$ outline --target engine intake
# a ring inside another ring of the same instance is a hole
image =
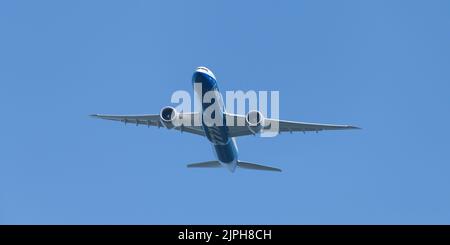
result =
[[[246,124],[247,124],[250,131],[255,134],[260,132],[264,124],[264,121],[265,119],[261,112],[257,111],[252,111],[248,112],[245,119],[246,119]]]
[[[169,106],[165,106],[167,107],[163,107],[160,112],[160,120],[163,125],[167,128],[170,129],[174,127],[174,120],[176,120],[177,116],[177,112],[174,107]]]

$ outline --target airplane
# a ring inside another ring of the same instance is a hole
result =
[[[191,118],[187,120],[194,120],[200,113],[186,112],[177,112],[175,108],[168,106],[162,108],[159,114],[131,115],[117,115],[95,114],[89,116],[97,118],[141,125],[161,127],[172,129],[205,137],[212,145],[217,160],[195,163],[186,165],[189,168],[218,168],[223,167],[227,169],[231,172],[235,172],[236,168],[267,171],[281,172],[281,169],[249,162],[243,161],[238,158],[238,150],[236,142],[236,138],[241,136],[254,135],[272,123],[278,123],[278,128],[279,132],[316,132],[324,130],[336,130],[359,129],[359,127],[348,125],[338,125],[288,121],[269,118],[264,118],[261,112],[257,111],[251,111],[244,115],[228,114],[223,106],[223,101],[218,88],[216,78],[212,71],[206,67],[200,66],[194,72],[192,78],[193,85],[201,85],[201,93],[196,96],[203,96],[208,92],[215,92],[214,99],[220,106],[219,115],[226,123],[223,125],[206,124],[202,119],[200,125],[177,125],[173,122],[178,118]],[[244,125],[239,125],[228,126],[230,121],[235,122],[239,120],[245,122]],[[201,102],[201,108],[203,112],[212,104]]]

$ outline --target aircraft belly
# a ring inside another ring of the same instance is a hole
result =
[[[222,165],[223,166],[227,168],[233,173],[237,165],[238,159],[238,154],[236,145],[234,140],[229,140],[228,144],[222,145],[217,145],[213,144],[213,149],[216,156],[218,160]]]
[[[231,142],[229,144],[223,145],[213,145],[214,149],[214,150],[219,161],[225,163],[230,163],[236,160],[236,152]]]
[[[214,152],[218,160],[222,165],[228,169],[233,172],[237,165],[238,154],[236,144],[234,139],[229,136],[228,132],[228,128],[226,125],[226,118],[224,114],[223,102],[221,96],[217,97],[214,97],[214,101],[218,102],[220,107],[220,111],[215,111],[215,116],[223,118],[222,125],[209,126],[202,120],[203,129],[208,140],[212,143]],[[203,103],[203,97],[207,92],[216,91],[218,92],[217,83],[215,77],[206,75],[203,73],[196,72],[193,76],[193,83],[200,84],[202,85],[201,95],[200,100],[202,103],[202,107],[203,113],[210,105],[211,107],[212,103]]]

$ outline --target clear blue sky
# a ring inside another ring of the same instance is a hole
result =
[[[450,224],[450,13],[450,1],[372,1],[0,1],[0,224],[349,224]],[[142,127],[92,119],[87,116],[92,113],[158,113],[162,106],[169,105],[172,92],[179,89],[191,90],[191,74],[201,64],[215,71],[221,90],[280,90],[280,114],[283,119],[330,123],[347,123],[364,127],[361,131],[324,132],[317,134],[283,134],[276,138],[238,138],[241,159],[281,167],[282,173],[241,171],[231,174],[224,169],[200,170],[186,169],[185,164],[214,159],[211,147],[204,138],[162,129]]]

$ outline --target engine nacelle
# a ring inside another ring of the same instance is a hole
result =
[[[163,107],[160,112],[160,120],[163,125],[168,129],[172,129],[174,126],[174,122],[178,117],[178,113],[175,108],[174,108],[170,106],[165,106],[167,107]]]
[[[255,134],[259,133],[262,128],[263,128],[265,119],[261,112],[257,111],[249,111],[245,117],[246,123],[248,126],[249,130]]]

